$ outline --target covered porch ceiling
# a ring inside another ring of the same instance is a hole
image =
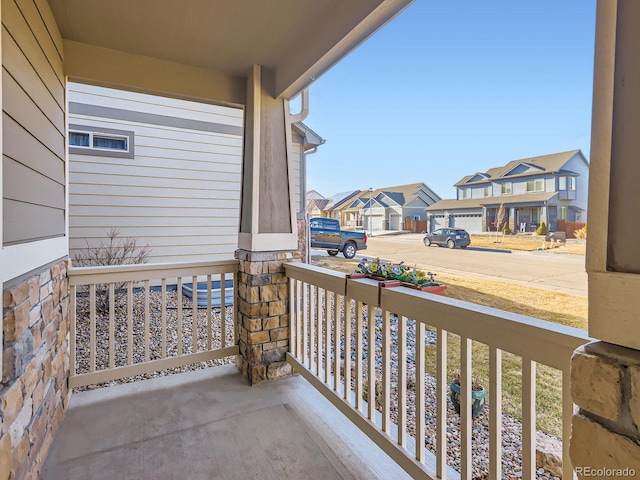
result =
[[[65,55],[69,52],[73,56],[76,49],[66,48],[68,44],[83,44],[214,71],[227,76],[245,78],[253,65],[260,65],[272,71],[274,80],[271,90],[274,97],[290,98],[298,93],[406,7],[412,0],[273,0],[266,1],[246,0],[135,0],[48,0],[65,43]]]

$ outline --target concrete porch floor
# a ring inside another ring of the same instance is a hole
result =
[[[265,479],[406,479],[411,478],[300,376],[252,387],[244,381],[235,366],[223,366],[74,394],[64,420],[42,471],[43,480],[66,479]]]

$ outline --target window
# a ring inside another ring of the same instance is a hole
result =
[[[512,182],[506,182],[501,184],[501,193],[504,195],[513,193],[512,192]]]
[[[559,190],[575,190],[576,188],[576,178],[574,177],[566,176],[563,176],[559,177]]]
[[[133,158],[133,146],[134,132],[109,129],[97,127],[93,127],[74,125],[70,125],[68,134],[69,152],[73,154],[77,154],[114,157]]]
[[[535,179],[537,180],[533,180],[527,181],[527,192],[537,192],[544,191],[544,180],[542,179]]]
[[[463,198],[470,198],[471,196],[471,189],[469,188],[466,188],[462,189],[462,194]]]
[[[533,207],[531,210],[531,222],[535,224],[539,224],[540,222],[541,208],[539,207]]]
[[[558,209],[558,218],[561,220],[567,220],[567,207],[565,206],[560,206]]]
[[[486,197],[491,196],[491,187],[489,186],[485,186],[484,189],[484,196]]]

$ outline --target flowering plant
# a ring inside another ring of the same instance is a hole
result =
[[[378,258],[371,261],[364,257],[354,273],[358,273],[373,277],[380,277],[391,280],[395,280],[419,286],[439,286],[443,285],[435,280],[436,273],[420,271],[415,267],[409,267],[402,262],[398,263],[391,263],[382,261]]]

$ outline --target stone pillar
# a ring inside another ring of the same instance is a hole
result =
[[[640,256],[638,250],[640,204],[638,197],[637,179],[640,174],[640,164],[637,159],[640,146],[640,137],[637,133],[640,122],[640,63],[637,52],[640,36],[640,2],[633,0],[599,0],[597,6],[593,104],[588,207],[589,228],[586,263],[589,280],[589,335],[600,340],[577,350],[572,358],[571,389],[574,402],[581,408],[574,414],[570,450],[572,463],[579,477],[586,479],[632,478],[640,476],[640,321]]]
[[[288,281],[283,268],[285,262],[300,260],[300,252],[252,252],[244,250],[236,250],[236,257],[240,262],[238,293],[239,355],[237,361],[244,377],[253,385],[259,384],[267,380],[282,378],[291,374],[291,366],[284,361],[286,353],[289,349],[289,296]]]
[[[571,448],[571,457],[574,468],[580,478],[632,478],[640,474],[640,432],[637,428],[640,424],[640,351],[601,342],[594,342],[578,349],[573,356],[571,371],[571,386],[573,400],[581,409],[574,415]]]
[[[70,398],[68,387],[69,367],[69,322],[68,318],[69,302],[68,285],[65,262],[61,262],[40,271],[3,285],[3,368],[0,386],[0,478],[38,478]]]
[[[509,226],[512,232],[516,232],[518,231],[518,227],[516,224],[516,210],[514,207],[510,207],[509,210]]]

